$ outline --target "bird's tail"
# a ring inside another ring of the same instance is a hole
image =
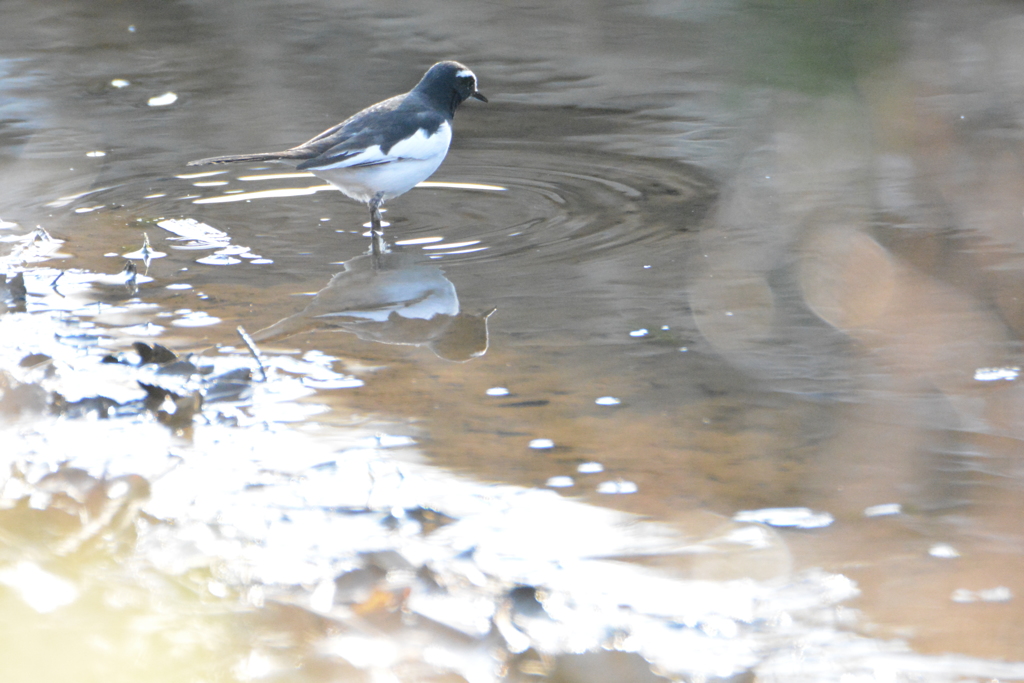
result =
[[[188,162],[187,166],[192,166],[241,162],[255,162],[274,161],[305,158],[301,154],[297,154],[294,150],[287,150],[278,152],[257,153],[221,156],[196,160]]]

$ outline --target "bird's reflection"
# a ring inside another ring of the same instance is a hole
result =
[[[253,334],[253,339],[258,342],[274,341],[305,331],[334,328],[353,333],[365,340],[391,344],[427,346],[440,358],[461,362],[484,355],[488,347],[488,318],[495,309],[476,315],[461,311],[456,289],[440,268],[420,254],[395,250],[376,254],[365,254],[344,262],[342,271],[334,275],[326,287],[318,293],[304,310]]]

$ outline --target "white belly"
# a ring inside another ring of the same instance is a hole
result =
[[[431,176],[441,164],[446,155],[451,139],[451,127],[443,122],[433,134],[428,136],[423,129],[410,137],[395,144],[385,152],[378,146],[373,146],[355,155],[346,157],[324,166],[308,168],[313,174],[329,182],[351,198],[366,203],[381,192],[384,200],[399,196]]]
[[[401,195],[428,178],[437,170],[444,158],[443,154],[430,159],[405,159],[371,166],[318,169],[311,169],[314,175],[323,179],[351,198],[367,204],[377,193],[383,192],[385,200]]]

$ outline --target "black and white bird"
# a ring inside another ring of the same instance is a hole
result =
[[[443,61],[433,65],[411,91],[382,101],[365,109],[298,146],[283,151],[213,157],[189,162],[189,166],[211,164],[272,161],[297,162],[296,169],[307,171],[325,180],[349,197],[369,205],[374,251],[379,249],[378,241],[381,230],[380,208],[385,201],[403,194],[432,175],[444,160],[452,137],[452,121],[457,107],[469,97],[488,102],[477,88],[477,78],[469,68],[456,61]]]

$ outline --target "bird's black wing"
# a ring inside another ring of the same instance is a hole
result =
[[[333,165],[353,166],[386,163],[396,160],[390,153],[393,147],[401,141],[414,137],[418,130],[424,130],[428,138],[447,122],[444,116],[415,102],[407,101],[403,95],[381,103],[362,112],[295,149],[317,150],[317,156],[307,157],[297,166],[299,170]]]
[[[367,118],[372,114],[391,112],[401,105],[407,94],[403,94],[385,100],[363,110],[330,128],[298,146],[282,151],[220,156],[187,162],[189,166],[241,162],[282,161],[293,160],[300,161],[314,159],[334,147],[345,148],[347,141],[351,149],[358,149],[359,143],[352,143],[348,141],[358,138]]]

